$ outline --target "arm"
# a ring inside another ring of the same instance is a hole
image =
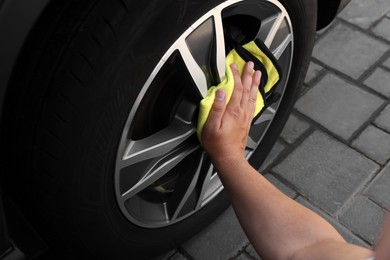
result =
[[[286,196],[278,190],[253,168],[249,165],[244,156],[244,151],[249,130],[254,111],[260,75],[257,71],[252,75],[253,65],[250,61],[246,66],[241,79],[235,66],[231,67],[235,81],[235,87],[230,101],[226,105],[226,95],[222,90],[218,91],[211,111],[203,130],[202,145],[208,153],[230,198],[234,210],[248,238],[260,256],[265,259],[320,259],[312,257],[322,256],[326,259],[335,259],[334,257],[357,259],[372,255],[369,250],[348,244],[330,224],[318,215]]]

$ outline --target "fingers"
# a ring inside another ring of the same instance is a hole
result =
[[[234,81],[234,87],[229,103],[229,108],[233,111],[237,110],[238,109],[237,106],[240,106],[241,98],[242,100],[243,86],[241,81],[241,77],[236,64],[231,64],[230,67],[233,75]]]
[[[214,102],[212,106],[208,117],[206,126],[214,129],[218,129],[220,127],[226,106],[226,94],[224,90],[220,89],[216,91],[215,96]]]
[[[259,90],[259,86],[261,77],[261,72],[259,71],[255,71],[252,77],[252,81],[251,83],[248,101],[249,101],[248,104],[249,108],[251,111],[251,115],[253,115],[256,107],[257,98]]]
[[[239,105],[243,110],[250,109],[253,115],[256,105],[258,88],[260,83],[261,73],[260,71],[253,71],[254,66],[253,62],[249,61],[245,66],[242,73],[241,77],[236,66],[232,63],[231,67],[234,79],[234,88],[231,99],[229,103],[229,110],[233,111],[237,110],[237,105]]]
[[[250,97],[250,92],[253,80],[252,79],[254,64],[252,61],[249,61],[245,66],[242,73],[241,79],[243,87],[243,91],[241,101],[241,107],[244,107],[247,103],[247,102]]]
[[[261,73],[258,71],[253,72],[254,63],[250,61],[251,62],[246,63],[241,76],[237,67],[235,64],[230,65],[234,80],[234,87],[232,95],[229,102],[226,107],[227,115],[223,120],[228,124],[231,120],[235,121],[240,118],[244,122],[249,124],[253,117],[256,105],[258,88],[260,81]],[[221,121],[223,115],[219,115],[221,116]],[[225,112],[225,106],[224,109]]]

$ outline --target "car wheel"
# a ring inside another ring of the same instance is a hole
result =
[[[304,0],[270,0],[154,1],[106,1],[58,1],[52,2],[31,35],[23,53],[13,80],[13,88],[8,95],[3,138],[8,151],[7,168],[19,173],[8,177],[17,187],[12,191],[45,236],[62,242],[64,246],[80,255],[105,259],[122,259],[151,256],[173,247],[197,232],[220,214],[229,205],[222,185],[209,159],[196,138],[196,124],[199,102],[206,94],[209,87],[218,83],[225,72],[225,56],[231,48],[230,41],[242,44],[257,38],[267,45],[278,60],[284,75],[275,90],[282,96],[252,123],[245,155],[254,167],[260,167],[276,140],[290,113],[307,69],[313,44],[316,18],[316,1]]]

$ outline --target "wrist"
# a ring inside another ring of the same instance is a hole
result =
[[[216,158],[211,158],[211,160],[213,164],[219,173],[227,171],[229,171],[237,169],[243,169],[246,165],[250,165],[249,164],[246,158],[245,158],[243,154],[242,156],[220,156]]]

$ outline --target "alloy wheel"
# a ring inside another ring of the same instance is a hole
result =
[[[293,34],[291,21],[285,8],[277,0],[228,0],[213,8],[198,20],[182,34],[177,39],[163,56],[142,88],[130,112],[119,143],[115,168],[115,190],[117,202],[124,216],[131,222],[141,227],[156,228],[171,225],[191,216],[212,200],[222,191],[223,187],[207,155],[203,150],[196,136],[196,125],[199,102],[206,95],[209,88],[222,80],[225,74],[225,57],[232,47],[232,42],[242,44],[257,38],[266,44],[279,62],[284,75],[275,90],[283,96],[292,62],[293,54]],[[252,124],[246,149],[246,158],[250,158],[259,145],[274,117],[283,97],[265,110]]]

